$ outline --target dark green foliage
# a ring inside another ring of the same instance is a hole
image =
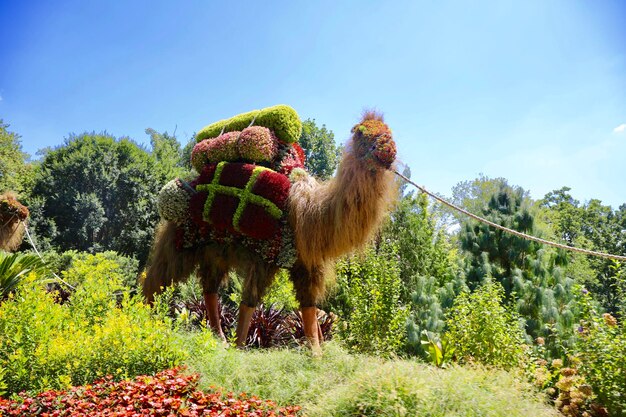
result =
[[[44,238],[61,251],[72,249],[91,252],[110,250],[139,259],[141,263],[145,262],[158,216],[156,209],[156,197],[161,187],[168,179],[171,167],[162,169],[154,157],[127,139],[116,139],[109,135],[92,133],[69,137],[65,145],[47,153],[42,162],[40,172],[36,180],[31,201],[33,225],[37,235]]]
[[[448,331],[446,335],[450,343],[454,346],[455,354],[460,361],[475,361],[508,369],[520,367],[527,358],[524,345],[524,332],[520,324],[520,319],[518,315],[507,310],[502,304],[504,297],[504,292],[500,284],[487,281],[473,293],[465,292],[457,297],[448,315]]]
[[[617,211],[608,206],[603,205],[600,200],[593,199],[583,204],[576,200],[569,194],[570,188],[564,187],[547,194],[541,202],[541,207],[545,209],[547,220],[555,230],[558,237],[566,243],[577,247],[619,255],[626,255],[626,240],[623,235],[626,228],[626,205],[622,205]],[[626,274],[626,265],[616,265],[612,260],[595,257],[586,257],[582,255],[570,254],[569,256],[577,268],[572,274],[578,282],[588,288],[601,303],[603,307],[613,314],[623,314],[625,305],[623,296],[626,292],[626,283],[618,276]]]
[[[562,355],[561,344],[567,346],[573,344],[572,331],[575,321],[575,310],[571,293],[573,281],[566,277],[562,268],[568,261],[564,253],[518,237],[472,220],[465,220],[459,237],[462,249],[466,251],[467,255],[465,271],[467,284],[471,289],[475,289],[492,278],[503,285],[506,301],[514,304],[517,312],[525,319],[527,334],[533,339],[539,336],[547,337],[549,350],[552,355]],[[541,237],[540,231],[535,225],[535,217],[523,189],[500,185],[498,191],[492,195],[487,204],[478,214],[494,222],[515,230]]]
[[[320,128],[316,125],[315,120],[307,119],[302,123],[302,133],[299,140],[299,144],[304,150],[306,159],[305,166],[308,172],[318,178],[324,180],[330,178],[333,174],[339,162],[341,154],[341,148],[335,145],[334,133],[326,128],[325,124]]]
[[[247,128],[254,119],[254,125],[265,127],[273,131],[280,140],[286,143],[292,143],[297,141],[301,135],[302,125],[298,115],[294,109],[286,105],[275,106],[240,114],[231,118],[222,120],[209,125],[200,130],[196,136],[196,141],[199,142],[204,139],[217,137],[222,132],[240,131]]]
[[[464,285],[455,262],[456,252],[449,243],[444,231],[436,228],[437,218],[429,209],[427,196],[423,194],[416,195],[409,193],[400,200],[383,230],[383,238],[394,242],[398,249],[401,284],[401,302],[410,308],[410,315],[407,321],[407,348],[409,353],[427,356],[427,352],[421,342],[422,331],[441,333],[445,326],[444,311],[450,307],[456,295],[463,289]]]

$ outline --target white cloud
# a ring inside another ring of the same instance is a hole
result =
[[[623,123],[613,129],[613,132],[616,133],[621,133],[626,131],[626,123]]]

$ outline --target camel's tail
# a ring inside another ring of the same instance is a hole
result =
[[[184,281],[193,273],[197,266],[196,251],[178,251],[175,246],[176,226],[173,222],[163,221],[159,226],[156,233],[145,277],[143,281],[143,293],[147,301],[153,303],[155,295],[161,293],[165,287],[174,283]]]

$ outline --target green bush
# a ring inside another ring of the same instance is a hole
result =
[[[598,402],[607,408],[611,416],[626,416],[626,326],[623,318],[619,321],[608,313],[602,315],[595,309],[590,293],[583,291],[579,304],[583,313],[584,319],[579,330],[578,347],[578,357],[582,360],[579,368],[580,372],[592,387]]]
[[[135,289],[138,285],[137,281],[138,271],[138,261],[134,258],[121,255],[114,251],[106,251],[98,253],[95,256],[87,252],[81,252],[74,250],[69,250],[61,253],[53,251],[49,251],[43,254],[43,257],[49,270],[61,276],[73,267],[75,262],[80,260],[84,261],[87,260],[95,264],[102,260],[112,261],[117,264],[116,273],[120,275],[122,284],[126,287]],[[81,281],[73,281],[69,279],[68,283],[73,286],[79,285]],[[82,275],[74,278],[82,280]]]
[[[338,313],[345,323],[339,325],[339,335],[353,351],[386,354],[399,352],[406,339],[405,325],[409,313],[400,303],[401,286],[396,247],[383,242],[378,252],[371,247],[363,254],[342,260],[337,264],[338,285],[342,287],[339,294],[344,298],[342,310]]]
[[[268,306],[272,305],[278,309],[283,309],[288,311],[298,309],[299,305],[296,299],[293,285],[286,270],[281,269],[276,276],[275,280],[271,284],[262,300],[262,304]],[[224,295],[223,300],[234,305],[240,305],[243,283],[241,277],[233,272],[229,272],[229,284],[223,289]]]
[[[87,384],[108,374],[120,379],[141,374],[150,374],[178,364],[184,359],[186,350],[180,343],[171,321],[165,315],[167,308],[160,307],[152,310],[138,297],[121,290],[123,277],[117,264],[98,255],[92,255],[83,260],[76,260],[73,265],[64,275],[68,280],[79,283],[77,289],[66,304],[58,304],[55,293],[48,293],[36,282],[34,277],[0,305],[0,368],[4,369],[4,380],[9,394],[24,390],[37,391],[48,389],[64,389],[71,385]],[[215,346],[215,341],[207,331],[193,336],[205,342],[195,342]]]
[[[36,254],[10,253],[0,251],[0,302],[7,297],[12,292],[18,288],[29,272],[34,271],[42,271],[44,265]]]
[[[448,328],[447,337],[454,346],[457,357],[461,362],[471,360],[508,369],[517,367],[525,362],[527,351],[524,341],[524,332],[520,325],[520,320],[516,313],[512,313],[503,306],[504,290],[500,284],[488,281],[472,293],[465,292],[458,296],[448,314],[447,324]]]

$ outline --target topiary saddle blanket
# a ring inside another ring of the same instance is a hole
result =
[[[259,254],[267,262],[283,267],[292,267],[296,257],[292,231],[287,222],[287,201],[291,184],[289,176],[295,168],[304,169],[304,152],[295,141],[299,137],[301,126],[299,119],[294,110],[287,106],[276,106],[259,111],[247,113],[209,126],[200,131],[197,144],[192,153],[192,165],[201,174],[189,183],[179,179],[174,180],[164,186],[159,196],[158,206],[161,217],[178,224],[176,244],[178,250],[189,249],[212,243],[223,244],[240,244]],[[251,126],[252,122],[265,124]],[[238,130],[230,130],[234,125]]]

